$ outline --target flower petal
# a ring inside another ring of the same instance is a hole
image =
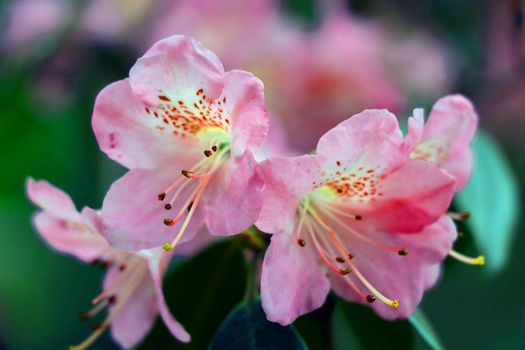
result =
[[[191,337],[181,324],[173,317],[166,302],[163,294],[162,283],[162,270],[164,270],[161,265],[158,261],[150,261],[150,268],[151,276],[155,289],[157,300],[158,309],[163,320],[163,321],[173,336],[182,342],[186,343],[191,341]]]
[[[29,177],[26,182],[26,188],[28,196],[33,203],[40,207],[44,211],[58,219],[74,221],[81,221],[80,216],[75,206],[70,197],[66,193],[43,180],[37,181]]]
[[[238,70],[227,72],[224,78],[225,84],[223,94],[227,98],[224,107],[226,112],[231,116],[232,130],[232,149],[234,156],[239,156],[246,150],[253,152],[257,150],[263,143],[267,135],[269,127],[269,119],[264,102],[264,87],[262,82],[250,73]]]
[[[155,116],[151,110],[133,94],[128,78],[114,83],[103,89],[97,97],[95,104],[92,120],[93,129],[101,150],[114,160],[129,168],[150,168],[173,161],[188,163],[189,159],[195,159],[197,153],[193,153],[195,141],[188,139],[182,140],[177,136],[167,130],[163,118]],[[200,148],[197,155],[202,156]],[[180,142],[184,142],[184,146],[180,146]]]
[[[313,187],[313,181],[316,177],[319,171],[315,155],[305,155],[293,158],[277,157],[271,158],[259,164],[257,168],[257,172],[265,184],[262,194],[263,198],[263,205],[257,221],[256,226],[263,231],[269,233],[284,232],[290,235],[293,231],[295,222],[295,213],[300,199],[311,191]]]
[[[471,102],[461,95],[451,95],[438,100],[434,106],[424,127],[421,141],[416,147],[411,154],[413,158],[429,161],[441,167],[451,173],[455,178],[457,182],[456,187],[456,192],[464,187],[470,175],[472,163],[466,162],[461,166],[461,160],[468,156],[465,154],[474,135],[478,121],[478,117]],[[457,156],[458,160],[454,160]]]
[[[318,308],[323,304],[330,289],[330,285],[325,272],[317,262],[309,250],[299,246],[294,242],[293,238],[286,235],[278,234],[272,236],[271,242],[265,256],[262,269],[261,282],[261,291],[262,305],[268,320],[285,325],[292,323],[297,317]]]
[[[38,232],[50,246],[59,251],[65,253],[72,255],[85,262],[91,262],[97,259],[110,248],[103,236],[93,231],[87,226],[81,223],[70,223],[55,217],[45,212],[39,212],[34,217],[34,223]]]
[[[150,105],[158,105],[160,91],[173,101],[179,100],[178,96],[183,96],[191,92],[192,94],[200,88],[204,89],[211,99],[219,96],[223,86],[222,79],[224,72],[222,64],[216,55],[193,39],[180,35],[174,35],[156,43],[140,58],[130,71],[130,78],[133,91],[143,101]]]
[[[104,234],[112,246],[129,251],[136,251],[160,246],[164,243],[172,240],[178,231],[184,220],[184,215],[175,226],[169,227],[164,224],[164,219],[175,217],[197,184],[190,183],[182,191],[172,206],[172,210],[166,210],[163,205],[170,201],[172,193],[168,193],[164,202],[159,202],[157,198],[158,194],[164,191],[178,177],[182,176],[179,171],[165,168],[161,170],[135,169],[131,170],[112,185],[103,202],[102,215],[104,219],[105,229]],[[202,209],[200,204],[196,209],[181,242],[189,240],[203,226]],[[195,181],[189,179],[183,181]]]
[[[423,161],[411,160],[404,166],[382,179],[378,185],[378,196],[372,201],[367,204],[355,205],[349,211],[363,216],[361,223],[379,230],[384,230],[392,232],[418,232],[425,226],[434,222],[445,212],[450,205],[454,192],[454,179],[436,167]]]
[[[141,278],[139,286],[134,290],[127,300],[122,301],[126,304],[119,305],[119,299],[117,294],[116,304],[110,307],[110,313],[117,308],[119,308],[117,313],[111,322],[111,333],[113,338],[125,349],[130,349],[144,338],[150,331],[158,314],[157,303],[157,297],[153,283],[149,275],[146,271]],[[107,273],[104,280],[104,290],[112,285],[122,272],[119,271],[118,267],[112,267]],[[146,264],[146,259],[143,263]],[[139,267],[144,269],[146,267]]]
[[[221,171],[213,175],[213,178],[209,185],[209,189],[206,194],[206,224],[211,233],[215,235],[230,235],[237,234],[254,224],[258,217],[262,204],[262,199],[261,190],[264,183],[255,172],[255,167],[256,163],[251,153],[247,150],[242,156],[233,158],[223,165]]]
[[[450,250],[457,234],[454,224],[450,218],[443,216],[435,223],[425,228],[417,234],[392,234],[384,232],[369,232],[368,237],[380,242],[405,248],[409,251],[407,256],[400,256],[394,252],[385,250],[365,242],[354,236],[348,235],[344,236],[344,241],[348,247],[352,247],[354,256],[352,261],[354,265],[376,289],[389,298],[398,299],[400,303],[399,309],[395,310],[377,300],[370,306],[381,316],[387,319],[406,318],[410,316],[417,305],[421,302],[424,291],[434,285],[439,275],[439,266]],[[341,276],[331,272],[330,278],[335,292],[345,298],[351,300],[366,304],[348,285]],[[371,294],[362,286],[353,273],[343,278],[352,278],[364,294]]]
[[[317,146],[318,159],[323,172],[320,182],[326,181],[342,173],[364,166],[369,169],[374,169],[377,174],[384,174],[392,171],[406,160],[401,149],[403,138],[396,117],[386,110],[366,110],[340,123],[322,136]]]

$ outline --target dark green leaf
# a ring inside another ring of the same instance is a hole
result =
[[[459,208],[472,214],[467,223],[480,250],[486,257],[487,266],[490,272],[497,272],[503,269],[508,260],[510,248],[519,211],[518,206],[518,193],[516,181],[502,151],[496,142],[486,134],[480,132],[473,143],[475,156],[473,173],[470,181],[466,188],[457,195],[457,204]]]
[[[172,270],[168,272],[164,280],[164,291],[167,302],[174,317],[183,324],[192,337],[192,342],[188,344],[178,343],[165,329],[161,322],[157,322],[157,326],[140,347],[142,349],[203,349],[208,346],[211,338],[222,322],[233,308],[241,302],[244,294],[246,282],[246,271],[245,260],[238,240],[229,240],[215,244],[190,260],[180,263]]]
[[[349,349],[411,349],[413,348],[411,327],[407,321],[388,321],[384,320],[375,314],[369,307],[348,302],[338,299],[332,321],[332,326],[334,349],[338,350]]]
[[[436,332],[424,313],[420,309],[416,309],[412,315],[409,319],[409,321],[420,335],[433,350],[443,350],[444,348]]]
[[[285,349],[289,350],[300,349],[306,349],[306,346],[295,330],[290,326],[285,327],[267,320],[259,300],[255,300],[247,303],[243,303],[236,308],[232,312],[224,322],[215,336],[209,350],[219,350],[223,349],[238,350],[246,350]]]

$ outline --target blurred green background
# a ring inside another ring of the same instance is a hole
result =
[[[15,46],[4,43],[0,60],[0,240],[0,349],[62,349],[84,338],[91,330],[77,318],[78,313],[85,310],[100,287],[102,272],[99,268],[85,265],[51,250],[34,232],[30,218],[35,209],[27,200],[24,190],[24,181],[28,176],[47,180],[68,192],[79,206],[100,207],[105,191],[124,169],[109,160],[99,151],[90,126],[91,111],[97,92],[110,82],[126,77],[130,67],[144,50],[133,45],[133,40],[104,40],[79,36],[75,29],[79,18],[89,5],[87,1],[71,1],[67,20],[61,28],[35,41]],[[486,196],[497,200],[503,190],[522,194],[525,175],[525,59],[524,1],[443,0],[411,1],[362,0],[349,2],[345,7],[359,16],[403,23],[409,31],[413,25],[435,33],[453,53],[455,65],[448,67],[455,72],[449,91],[464,93],[474,101],[481,118],[481,125],[497,142],[503,151],[503,163],[508,162],[512,181],[497,172],[485,182]],[[525,349],[525,236],[522,215],[516,223],[498,211],[508,210],[503,204],[482,217],[492,227],[484,244],[476,243],[471,227],[461,226],[465,234],[457,244],[458,250],[476,255],[480,250],[489,257],[493,245],[507,257],[507,263],[494,273],[490,268],[478,268],[447,260],[443,279],[438,286],[426,294],[422,306],[447,349]],[[349,326],[363,349],[428,347],[411,329],[405,329],[405,323],[391,325],[374,318],[360,307],[346,305]],[[330,315],[337,301],[332,298],[321,311],[300,319],[296,326],[311,348],[341,348],[339,336],[327,337],[327,311]],[[315,30],[323,8],[321,1],[286,0],[282,4],[282,10],[296,20],[307,24],[307,30]],[[158,342],[167,336],[158,327],[146,348],[173,348],[170,342]],[[4,29],[8,25],[13,1],[0,4],[0,19]],[[206,281],[190,273],[186,278],[188,288],[205,288]],[[93,348],[110,350],[115,347],[107,333]],[[500,246],[500,227],[509,232],[507,245]],[[216,330],[216,322],[203,331],[205,339],[211,338]],[[214,308],[211,312],[220,321],[229,311]],[[457,206],[468,209],[476,204],[465,198]],[[415,107],[424,101],[414,97],[406,105]],[[141,22],[133,22],[133,34],[141,31]],[[242,294],[225,303],[234,306]],[[28,23],[34,19],[24,17]]]

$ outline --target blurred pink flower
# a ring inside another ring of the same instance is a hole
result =
[[[164,322],[174,336],[181,341],[186,342],[190,341],[190,336],[169,312],[162,291],[162,277],[172,255],[164,253],[161,249],[143,251],[133,254],[111,247],[104,237],[104,228],[103,219],[98,212],[86,207],[79,213],[68,195],[44,181],[35,181],[30,178],[27,182],[27,193],[32,202],[42,209],[33,217],[36,228],[42,237],[56,250],[75,256],[85,262],[99,262],[105,266],[111,266],[105,276],[102,293],[93,300],[93,309],[81,315],[83,319],[91,319],[107,307],[109,313],[103,323],[94,325],[95,331],[82,343],[71,348],[76,349],[84,349],[91,344],[110,326],[113,338],[124,348],[133,348],[151,329],[157,316],[161,316]],[[180,246],[186,254],[195,252],[208,242],[200,241]]]
[[[68,1],[60,0],[18,0],[12,2],[12,5],[8,8],[7,19],[7,25],[3,34],[3,44],[16,51],[25,51],[29,46],[34,44],[39,40],[44,39],[49,36],[55,34],[65,26],[71,18],[72,5]]]
[[[409,130],[406,141],[411,158],[427,161],[438,166],[449,173],[456,181],[455,190],[460,191],[467,183],[472,171],[472,152],[469,146],[474,136],[478,121],[478,117],[471,102],[461,95],[450,95],[438,100],[431,110],[428,120],[424,124],[423,110],[419,109],[414,111],[415,119],[409,120]]]
[[[431,164],[410,158],[405,151],[403,138],[395,116],[384,110],[367,110],[343,122],[326,133],[319,141],[316,155],[307,155],[295,158],[276,157],[263,162],[257,168],[265,184],[263,195],[263,208],[256,224],[261,230],[274,234],[264,260],[261,281],[262,304],[269,320],[285,325],[294,321],[296,317],[321,306],[330,288],[346,299],[364,303],[371,303],[378,299],[383,303],[373,303],[372,308],[383,317],[389,319],[408,317],[421,300],[424,291],[437,282],[440,263],[449,252],[457,232],[450,218],[443,215],[448,207],[453,196],[454,180],[444,172]]]
[[[265,140],[268,127],[268,119],[264,104],[263,85],[258,79],[249,73],[237,70],[225,72],[218,58],[199,43],[183,36],[172,36],[153,45],[131,70],[130,78],[111,84],[100,93],[96,101],[93,117],[93,127],[101,149],[111,158],[131,169],[125,176],[114,183],[104,201],[102,213],[109,230],[108,241],[121,249],[137,250],[161,246],[170,251],[179,241],[189,241],[205,222],[212,235],[236,234],[254,224],[260,210],[262,182],[255,173],[253,154]],[[174,225],[178,232],[171,243],[166,242]]]
[[[366,108],[387,108],[394,111],[399,111],[404,108],[406,95],[431,96],[442,93],[449,85],[446,49],[430,36],[417,30],[414,34],[394,33],[379,21],[363,20],[345,13],[346,9],[337,5],[329,7],[320,27],[308,33],[290,18],[284,18],[274,0],[259,0],[252,2],[233,0],[218,2],[208,0],[188,1],[183,0],[165,6],[162,12],[158,11],[152,24],[151,38],[157,39],[170,34],[181,33],[194,37],[219,54],[226,66],[244,69],[253,72],[263,80],[267,89],[267,99],[270,112],[281,124],[291,146],[303,152],[311,151],[322,134],[350,115]]]

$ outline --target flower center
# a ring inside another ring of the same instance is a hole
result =
[[[189,170],[185,169],[181,171],[181,175],[161,193],[156,198],[161,202],[165,202],[164,207],[167,211],[172,210],[175,202],[181,195],[183,191],[193,187],[188,196],[179,209],[176,215],[168,218],[164,219],[164,225],[172,227],[182,219],[184,220],[180,228],[172,241],[163,243],[163,250],[170,251],[178,244],[187,228],[199,204],[203,194],[213,176],[229,156],[231,147],[230,142],[220,142],[216,137],[210,140],[209,146],[204,152],[205,157],[198,162]],[[173,193],[170,200],[166,202],[166,195]]]
[[[102,262],[102,266],[105,267],[112,263],[118,265],[118,274],[110,284],[104,287],[103,291],[96,297],[92,301],[93,307],[88,311],[79,315],[82,320],[88,320],[92,319],[105,309],[108,308],[108,314],[102,323],[94,323],[90,325],[93,330],[92,334],[88,337],[80,344],[68,347],[71,350],[82,350],[87,348],[95,342],[98,338],[110,325],[112,321],[119,313],[126,304],[130,302],[130,298],[137,289],[144,281],[148,274],[148,266],[145,259],[125,253],[118,253]]]
[[[351,253],[342,240],[340,234],[348,234],[360,240],[377,248],[398,254],[400,256],[406,256],[409,252],[405,248],[393,246],[373,240],[352,227],[347,221],[361,221],[363,216],[346,212],[343,208],[314,196],[309,196],[301,201],[297,213],[296,239],[299,246],[305,247],[308,239],[313,243],[313,247],[322,259],[326,266],[341,276],[357,295],[370,304],[378,299],[393,309],[398,309],[400,300],[388,298],[378,291],[356,266],[353,260],[355,252]],[[371,294],[363,293],[356,283],[361,283]],[[356,275],[357,281],[351,276]]]

